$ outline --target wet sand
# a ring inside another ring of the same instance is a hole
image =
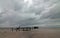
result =
[[[41,28],[41,29],[29,31],[16,31],[18,32],[14,31],[13,32],[11,31],[6,30],[4,31],[0,30],[0,38],[60,38],[60,28],[54,29],[50,29],[46,28],[46,29]]]

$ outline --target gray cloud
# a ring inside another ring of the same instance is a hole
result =
[[[48,25],[50,23],[55,21],[57,21],[55,20],[53,21],[53,20],[52,20],[53,18],[55,19],[55,18],[60,18],[60,9],[59,9],[60,8],[60,5],[59,4],[60,4],[60,1],[59,0],[46,0],[46,1],[45,0],[33,0],[33,4],[32,5],[30,3],[28,4],[27,3],[24,3],[24,0],[0,0],[0,25],[1,27],[11,27],[11,26],[18,26],[19,24],[20,26],[45,26]],[[29,5],[29,8],[28,5]],[[29,4],[30,4],[30,5]]]

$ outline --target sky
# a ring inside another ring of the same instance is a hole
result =
[[[42,27],[53,26],[60,26],[60,0],[0,0],[0,27],[11,27],[24,26],[38,26]]]

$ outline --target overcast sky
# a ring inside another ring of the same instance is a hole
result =
[[[60,0],[0,0],[0,27],[13,27],[11,26],[15,27],[20,25],[21,26],[44,26],[42,27],[47,26],[57,26],[55,25],[59,26],[60,24],[60,19],[59,21],[60,17]]]

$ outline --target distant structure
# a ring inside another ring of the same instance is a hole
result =
[[[18,31],[22,30],[23,31],[30,31],[35,29],[39,29],[39,27],[34,26],[36,27],[22,27],[18,26],[20,27],[12,28],[12,32],[14,30]]]
[[[38,29],[38,27],[34,27],[34,29]]]
[[[18,29],[20,32],[20,27],[15,28],[16,32]]]

